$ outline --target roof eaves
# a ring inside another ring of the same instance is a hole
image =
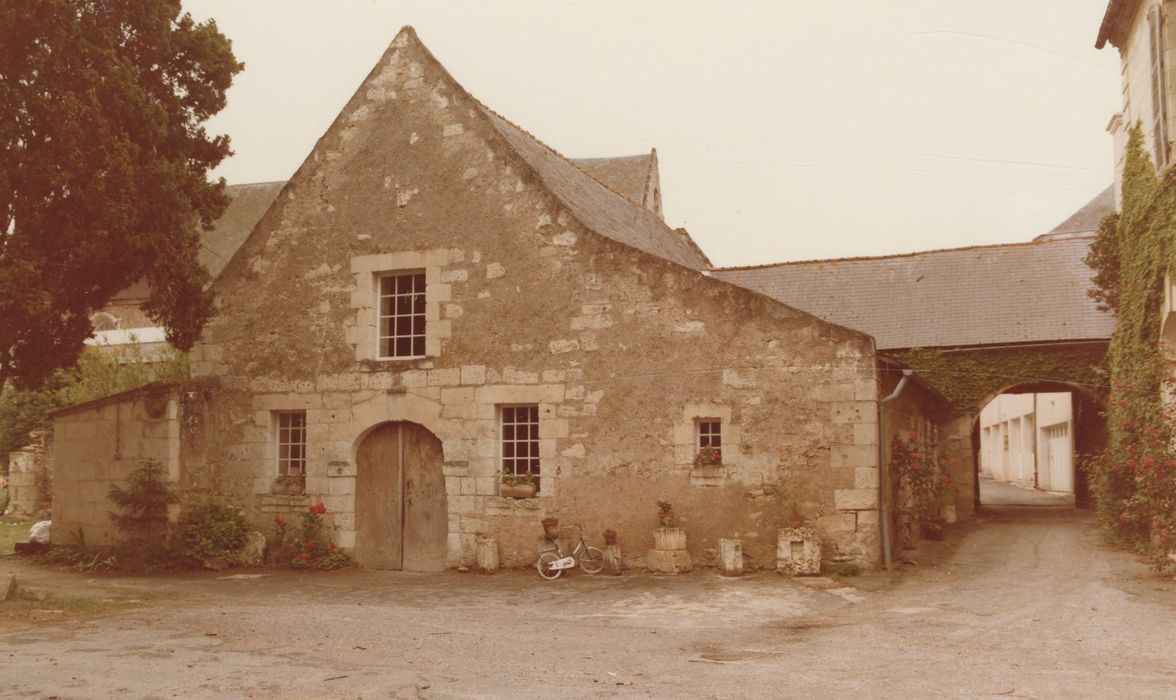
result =
[[[1141,0],[1110,0],[1101,23],[1095,45],[1095,49],[1102,49],[1108,41],[1114,46],[1121,50],[1124,46],[1126,34],[1130,27],[1131,22],[1139,8]]]

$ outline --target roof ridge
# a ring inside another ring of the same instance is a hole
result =
[[[1088,236],[1084,231],[1063,239],[1049,239],[1007,243],[984,244],[954,248],[944,248],[874,256],[856,256],[840,258],[818,259],[813,259],[739,266],[719,267],[707,268],[711,271],[717,272],[768,268],[799,265],[807,265],[824,263],[847,262],[907,258],[921,255],[978,250],[989,250],[999,248],[1014,248],[1046,245],[1065,241],[1094,238],[1093,232]]]
[[[564,155],[552,147],[525,128],[500,113],[474,96],[462,86],[463,91],[484,109],[490,112],[500,119],[526,135],[558,157],[564,160],[595,182],[636,208],[645,211],[644,207],[633,202],[609,185],[593,175],[576,163],[574,159]],[[623,158],[635,158],[648,157],[648,155],[630,155],[595,159],[596,160],[613,160]],[[584,161],[593,159],[578,159]]]

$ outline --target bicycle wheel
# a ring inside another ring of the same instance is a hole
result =
[[[592,574],[599,573],[603,568],[603,552],[598,548],[589,545],[579,557],[579,566],[585,573]]]
[[[540,576],[546,579],[551,580],[559,578],[564,570],[560,569],[552,569],[551,564],[559,559],[559,555],[553,552],[544,552],[539,555],[536,565],[537,570]]]

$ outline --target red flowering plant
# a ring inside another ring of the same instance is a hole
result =
[[[901,502],[907,504],[906,510],[920,522],[941,516],[941,510],[947,496],[954,489],[949,475],[940,468],[931,449],[920,443],[917,433],[911,432],[906,440],[897,434],[891,442],[890,466],[892,474],[898,475]]]
[[[348,566],[351,562],[347,554],[337,548],[336,544],[330,537],[328,524],[323,517],[328,511],[323,503],[319,502],[308,507],[307,511],[303,513],[299,536],[294,539],[295,555],[288,561],[292,567],[303,569],[333,570]],[[279,517],[275,518],[275,523],[284,534],[285,522]]]
[[[705,446],[698,451],[693,460],[694,467],[701,468],[718,466],[722,464],[722,458],[720,448],[713,446]]]
[[[1142,369],[1113,378],[1106,413],[1110,437],[1108,448],[1093,459],[1088,468],[1101,522],[1108,533],[1119,544],[1149,555],[1154,568],[1162,570],[1172,565],[1176,551],[1176,426],[1172,405],[1176,397],[1176,382],[1165,365],[1156,364],[1150,372]]]

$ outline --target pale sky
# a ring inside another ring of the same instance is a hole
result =
[[[880,255],[920,250],[1028,240],[1047,231],[1112,182],[1112,145],[1104,126],[1121,105],[1118,52],[1092,48],[1107,0],[876,0],[725,2],[630,0],[184,0],[196,19],[214,17],[245,65],[209,130],[230,135],[236,153],[215,172],[231,184],[287,179],[292,175],[402,26],[411,23],[424,43],[469,92],[567,157],[600,157],[658,151],[666,222],[687,228],[717,266],[748,265],[791,260]]]

